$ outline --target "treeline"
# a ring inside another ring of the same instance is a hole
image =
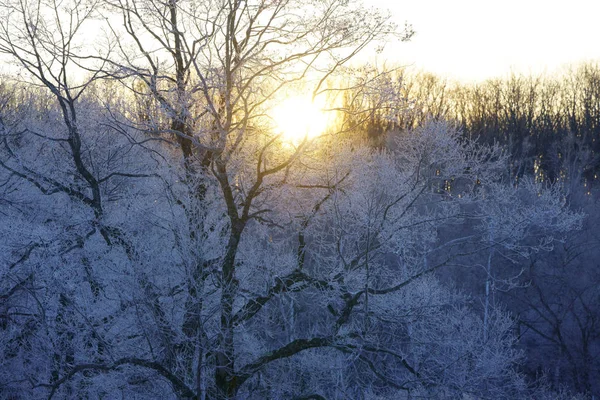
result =
[[[510,179],[517,180],[525,174],[535,173],[540,180],[560,181],[571,184],[584,184],[588,189],[597,176],[599,167],[600,141],[600,66],[596,63],[588,63],[566,69],[561,74],[532,76],[513,74],[505,78],[493,79],[474,84],[456,82],[428,73],[414,73],[402,69],[391,73],[392,86],[397,87],[408,103],[405,111],[390,117],[383,108],[375,109],[361,127],[373,143],[380,145],[385,141],[385,132],[396,130],[408,130],[424,125],[428,119],[443,119],[455,123],[466,136],[488,143],[496,142],[506,147],[511,155],[511,163],[506,173]],[[364,107],[377,101],[367,94],[353,104],[354,108]]]

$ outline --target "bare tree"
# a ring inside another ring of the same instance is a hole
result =
[[[261,204],[269,181],[289,169],[310,143],[305,140],[285,157],[273,157],[280,140],[264,129],[266,109],[291,87],[308,79],[312,81],[313,97],[327,91],[326,80],[370,43],[395,34],[395,29],[388,21],[388,17],[350,2],[327,1],[305,4],[301,2],[229,1],[210,3],[175,1],[109,2],[105,4],[110,11],[120,13],[123,25],[110,25],[122,57],[101,60],[113,66],[108,72],[126,84],[141,81],[146,92],[161,108],[169,124],[161,126],[149,121],[146,127],[151,133],[172,135],[177,140],[185,164],[185,178],[193,192],[191,198],[200,205],[190,205],[187,211],[205,208],[206,179],[214,179],[218,183],[228,218],[228,231],[223,253],[211,260],[197,250],[188,285],[190,297],[187,310],[186,333],[195,345],[188,347],[188,359],[199,351],[203,354],[207,351],[195,338],[203,336],[201,315],[203,294],[196,289],[217,270],[220,284],[220,331],[214,353],[215,383],[219,396],[234,396],[245,377],[241,378],[235,364],[234,334],[236,323],[234,307],[238,294],[237,261],[240,242],[249,222],[265,220],[267,211]],[[203,240],[204,217],[196,212],[188,212],[191,239],[197,244]],[[236,163],[240,156],[255,164],[255,173],[240,185]],[[313,347],[315,343],[308,341],[284,345],[276,359]],[[400,37],[408,38],[411,32],[406,32]]]
[[[112,132],[102,121],[104,111],[90,93],[98,74],[86,77],[77,73],[78,67],[72,56],[82,44],[80,35],[94,12],[94,5],[81,2],[10,1],[0,4],[2,19],[0,26],[0,53],[8,57],[18,72],[3,87],[3,101],[0,119],[0,163],[3,197],[8,203],[4,213],[8,222],[3,226],[6,256],[1,275],[2,287],[4,329],[14,333],[8,336],[7,368],[16,368],[16,360],[36,365],[29,370],[15,369],[21,372],[24,381],[46,367],[51,373],[51,380],[55,380],[70,368],[75,359],[76,319],[73,315],[75,302],[72,291],[57,278],[65,271],[55,267],[63,260],[79,263],[81,271],[74,273],[91,292],[91,299],[98,299],[101,289],[95,268],[89,261],[90,254],[81,254],[81,250],[98,235],[107,246],[117,244],[131,251],[120,227],[120,222],[111,217],[115,201],[122,197],[126,180],[151,176],[143,160],[137,167],[128,162],[140,155],[126,140],[109,136]],[[20,358],[14,348],[21,345],[32,351]],[[49,324],[56,327],[55,331],[48,329]]]

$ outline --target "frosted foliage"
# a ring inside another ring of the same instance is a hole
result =
[[[498,244],[519,252],[549,250],[548,230],[564,234],[577,227],[581,217],[566,210],[557,190],[526,182],[516,189],[504,185],[498,175],[506,158],[500,149],[465,140],[451,125],[434,120],[411,132],[389,132],[390,148],[376,149],[333,127],[320,135],[291,142],[268,127],[268,107],[305,78],[316,81],[316,91],[337,91],[328,86],[345,62],[375,39],[399,36],[384,14],[365,8],[357,1],[318,0],[308,1],[157,2],[150,0],[93,3],[64,2],[71,20],[65,24],[52,2],[25,0],[15,5],[0,1],[0,8],[9,18],[0,21],[0,51],[19,63],[35,86],[0,87],[0,115],[0,398],[278,399],[526,398],[529,392],[517,370],[520,354],[515,350],[511,319],[489,306],[482,321],[475,303],[438,280],[437,272],[457,259],[464,247]],[[384,75],[367,79],[366,90],[396,112],[402,105],[392,84]],[[107,24],[110,46],[95,46],[91,57],[80,35],[89,23]],[[439,233],[466,223],[479,231],[449,238]],[[92,74],[73,84],[67,71],[82,67]],[[534,234],[542,238],[540,243],[527,242]]]
[[[543,247],[551,245],[553,233],[559,237],[570,231],[581,228],[582,214],[569,212],[565,208],[565,202],[564,197],[557,186],[548,186],[531,179],[525,179],[516,187],[507,187],[498,183],[487,184],[483,190],[481,205],[481,222],[480,229],[487,232],[493,240],[506,247],[514,250],[527,251],[527,247],[519,245],[525,238],[532,234],[540,236],[538,244]]]
[[[561,224],[555,213],[563,207],[554,192],[528,184],[508,193],[499,183],[489,182],[478,193],[473,181],[486,175],[485,162],[499,153],[464,142],[450,126],[434,122],[427,127],[398,136],[394,150],[376,151],[350,141],[317,138],[296,157],[289,168],[266,178],[236,250],[235,299],[232,304],[236,364],[245,383],[238,389],[241,398],[284,398],[313,393],[329,398],[407,398],[408,394],[446,398],[475,394],[480,398],[510,398],[526,390],[513,365],[520,357],[513,349],[510,319],[494,311],[489,318],[487,340],[483,340],[481,319],[465,305],[465,299],[437,282],[432,273],[442,265],[432,260],[441,244],[437,228],[444,223],[462,220],[461,209],[469,204],[482,207],[481,221],[507,225],[495,235],[509,237],[515,247],[524,236],[518,221],[551,222],[556,230],[568,232],[574,222]],[[178,397],[173,375],[189,386],[203,373],[202,384],[210,389],[211,348],[217,350],[223,324],[218,311],[223,307],[220,259],[226,257],[231,223],[215,179],[190,180],[182,169],[164,163],[167,152],[159,147],[136,148],[134,156],[117,134],[101,130],[88,145],[87,157],[98,169],[98,174],[129,171],[101,188],[106,196],[101,222],[87,206],[64,192],[45,196],[26,180],[15,180],[4,196],[13,204],[1,214],[5,267],[2,272],[3,293],[11,293],[2,307],[12,316],[4,321],[2,379],[8,392],[34,397],[55,387],[59,396],[124,396],[130,398]],[[250,145],[230,156],[235,197],[243,203],[257,175],[252,167],[261,148]],[[18,148],[23,157],[5,157],[10,169],[26,161],[29,171],[41,167],[44,157],[29,157],[36,145]],[[463,180],[461,199],[438,188],[446,179]],[[109,243],[99,230],[98,223],[119,233]],[[62,171],[57,158],[54,179],[67,180],[72,171]],[[286,155],[274,152],[264,162],[277,164]],[[504,214],[507,206],[519,211],[513,221]],[[85,132],[95,129],[92,120],[102,114],[90,114]],[[200,329],[190,337],[193,321],[201,321]],[[202,202],[188,188],[203,189]],[[513,208],[518,199],[524,202],[522,208]],[[90,373],[76,370],[88,364]],[[534,199],[522,194],[537,192]],[[68,160],[68,154],[52,153]]]

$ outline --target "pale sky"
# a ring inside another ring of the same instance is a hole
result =
[[[363,0],[368,4],[388,9],[393,13],[395,21],[402,27],[405,21],[411,24],[417,33],[409,43],[390,44],[378,59],[386,58],[400,63],[413,65],[415,69],[424,70],[466,81],[505,76],[511,71],[528,73],[555,72],[566,64],[590,60],[600,60],[600,0],[385,0]]]
[[[409,65],[415,70],[423,70],[465,81],[480,81],[488,78],[505,76],[512,71],[525,73],[556,72],[565,65],[586,61],[600,61],[600,0],[362,0],[368,5],[390,10],[396,23],[401,27],[408,21],[417,32],[409,43],[389,43],[383,53],[376,57],[378,63],[383,63],[386,59],[397,65]],[[0,72],[6,72],[7,66],[0,62]],[[360,57],[374,60],[375,55],[371,54]]]

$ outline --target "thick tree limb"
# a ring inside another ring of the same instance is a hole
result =
[[[271,352],[244,366],[237,374],[237,385],[240,386],[255,373],[269,363],[276,360],[289,357],[308,349],[324,347],[328,347],[334,344],[335,338],[333,337],[316,337],[318,338],[304,339],[297,339],[278,349]]]
[[[157,362],[130,357],[126,357],[116,361],[112,364],[108,365],[104,364],[81,364],[74,367],[64,376],[52,384],[45,384],[40,386],[52,388],[47,400],[52,399],[61,385],[72,378],[77,374],[86,371],[92,371],[109,372],[115,370],[121,366],[126,365],[131,365],[145,368],[153,370],[168,380],[176,392],[183,397],[194,398],[196,397],[195,393],[180,379],[167,369],[161,364]]]
[[[331,289],[329,282],[318,280],[311,277],[299,270],[295,270],[283,278],[276,277],[274,285],[268,291],[266,295],[257,297],[248,301],[235,315],[233,319],[233,326],[237,326],[253,317],[257,313],[261,310],[264,305],[278,294],[286,292],[297,292],[305,289],[310,286],[325,289]]]

